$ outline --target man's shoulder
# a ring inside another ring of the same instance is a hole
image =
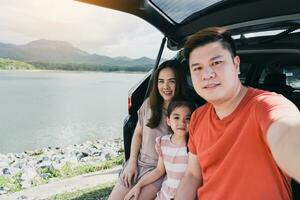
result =
[[[287,103],[291,103],[287,98],[280,94],[273,92],[259,89],[253,88],[249,88],[250,92],[250,99],[256,104],[269,104],[280,103],[278,104]]]
[[[209,110],[212,105],[208,103],[205,103],[205,104],[199,107],[194,111],[192,115],[197,116],[202,115],[200,114],[204,113]]]
[[[256,115],[264,115],[268,113],[276,113],[281,112],[287,114],[287,115],[299,112],[299,111],[295,104],[293,103],[288,99],[282,95],[274,92],[266,91],[253,88],[252,87],[251,96],[252,97],[249,97],[248,105],[254,110]]]
[[[205,103],[205,104],[196,109],[192,114],[191,119],[191,126],[193,126],[197,125],[199,120],[201,121],[201,120],[206,117],[209,112],[212,106],[211,104],[207,103]]]

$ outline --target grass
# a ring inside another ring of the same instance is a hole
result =
[[[106,184],[102,184],[98,186],[91,188],[86,189],[77,191],[75,192],[67,193],[50,197],[48,200],[99,200],[106,199],[112,190],[113,187],[115,183],[108,183]]]
[[[10,178],[8,178],[2,175],[0,177],[0,187],[5,187],[9,189],[9,192],[15,192],[20,191],[22,186],[21,185],[21,173],[18,173],[16,174]]]
[[[49,200],[102,200],[106,199],[112,190],[115,183],[106,183],[108,184],[103,184],[96,187],[81,190],[74,192],[57,195],[54,196],[49,198]],[[73,168],[68,164],[63,166],[62,170],[61,171],[64,175],[69,177],[71,176],[93,172],[111,168],[115,166],[121,165],[124,161],[124,156],[119,156],[102,164],[97,166],[89,165],[78,166],[74,168]]]
[[[124,161],[124,157],[123,154],[112,159],[98,165],[87,164],[83,164],[75,167],[73,167],[68,163],[65,164],[61,169],[59,173],[60,173],[60,176],[65,177],[70,177],[88,173],[93,172],[100,171],[105,169],[109,169],[115,166],[121,165]],[[57,172],[52,173],[56,175],[57,173]]]

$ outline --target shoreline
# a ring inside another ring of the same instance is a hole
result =
[[[32,187],[46,182],[58,180],[64,177],[59,175],[63,171],[67,176],[73,173],[72,169],[78,168],[87,173],[91,170],[101,169],[100,165],[109,161],[114,158],[121,157],[124,151],[122,138],[116,138],[118,139],[98,140],[91,140],[78,144],[74,144],[61,147],[45,147],[41,149],[30,150],[19,153],[14,153],[0,154],[0,180],[2,180],[2,185],[0,185],[0,195],[18,191]],[[11,185],[10,181],[13,182],[18,182],[17,186]],[[5,181],[8,183],[5,185]]]
[[[33,152],[38,152],[48,149],[46,150],[50,150],[70,148],[70,146],[81,146],[85,144],[86,143],[98,143],[104,141],[110,142],[115,141],[121,141],[123,144],[123,139],[119,137],[115,138],[101,139],[91,139],[77,143],[74,143],[65,145],[57,146],[58,145],[51,146],[47,146],[36,148],[28,149],[20,151],[2,152],[0,152],[0,160],[1,162],[1,157],[2,155],[17,154],[21,154],[25,153],[26,154],[30,154]],[[1,168],[1,164],[0,166]]]
[[[149,72],[150,71],[126,71],[122,70],[118,71],[105,71],[97,70],[93,71],[87,70],[58,70],[40,69],[0,69],[0,72],[33,72],[67,72],[84,73],[93,73],[97,72],[102,73],[120,73],[137,74],[145,74]]]

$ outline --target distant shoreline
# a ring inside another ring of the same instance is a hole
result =
[[[79,73],[77,72],[88,73],[93,73],[97,72],[102,73],[120,73],[137,74],[145,74],[149,72],[139,71],[123,71],[125,70],[117,71],[105,71],[97,70],[93,71],[89,70],[58,70],[40,69],[0,69],[0,72],[74,72]]]

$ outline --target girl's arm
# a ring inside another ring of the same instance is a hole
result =
[[[158,179],[165,174],[165,167],[163,162],[162,157],[159,157],[158,163],[156,168],[142,177],[138,183],[128,192],[124,199],[125,200],[131,200],[132,198],[135,200],[137,200],[141,189],[145,186],[152,183]]]
[[[152,183],[161,177],[165,174],[165,168],[162,157],[159,157],[158,163],[156,168],[150,172],[143,176],[137,184],[137,186],[141,188],[144,187],[144,186]]]
[[[131,187],[132,184],[137,177],[138,173],[137,168],[137,160],[140,149],[140,148],[142,141],[142,139],[143,129],[138,120],[133,136],[131,146],[130,157],[128,161],[128,163],[123,173],[123,181],[126,187]]]

